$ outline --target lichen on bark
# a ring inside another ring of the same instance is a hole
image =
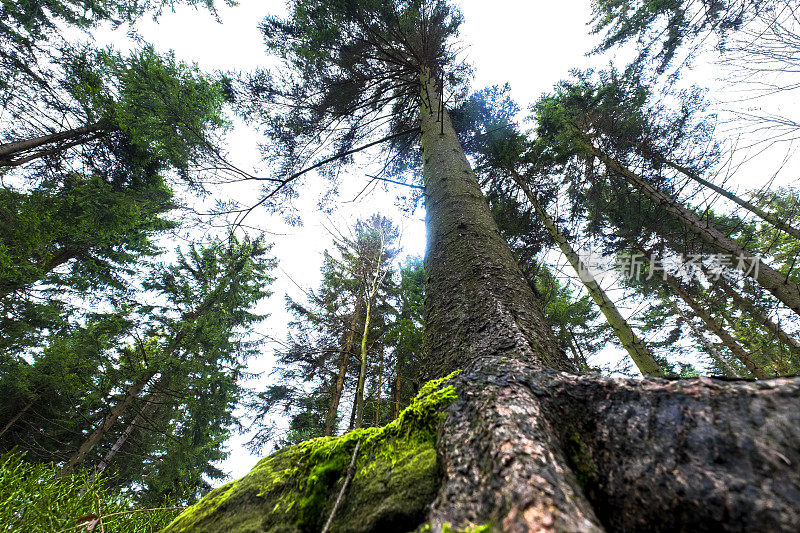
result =
[[[331,532],[389,531],[410,531],[422,524],[438,487],[435,441],[443,409],[457,399],[455,388],[444,383],[453,375],[426,383],[411,404],[395,421],[381,428],[358,429],[339,437],[320,437],[283,449],[261,460],[248,475],[214,490],[183,513],[165,529],[163,533],[196,532],[318,532],[330,513],[357,442],[361,441],[356,466],[356,473],[332,524]]]

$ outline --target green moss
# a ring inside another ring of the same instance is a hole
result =
[[[436,492],[436,462],[435,439],[443,408],[457,399],[454,387],[441,385],[455,374],[425,384],[412,403],[396,420],[384,427],[355,430],[340,437],[321,437],[287,448],[261,460],[247,476],[214,490],[183,513],[165,529],[164,533],[217,531],[238,532],[294,532],[319,531],[330,512],[339,490],[356,443],[360,442],[355,475],[331,530],[340,532],[382,530],[399,524],[410,526],[423,520],[425,511]]]
[[[492,533],[492,528],[491,523],[463,528],[457,528],[446,523],[442,525],[442,533]],[[416,530],[415,533],[429,533],[432,529],[430,524],[426,524]]]
[[[572,431],[567,435],[564,445],[564,450],[573,471],[582,487],[587,488],[592,484],[597,481],[598,475],[598,470],[590,451],[577,431]]]

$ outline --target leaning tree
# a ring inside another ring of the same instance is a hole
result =
[[[264,460],[248,477],[216,490],[172,524],[170,531],[205,531],[284,527],[321,531],[327,515],[334,530],[410,530],[426,521],[435,531],[489,524],[500,530],[600,531],[606,529],[790,529],[798,527],[800,412],[800,380],[730,381],[704,378],[683,380],[610,378],[577,374],[543,319],[538,303],[495,223],[449,116],[448,104],[463,93],[467,72],[455,53],[460,14],[442,0],[294,0],[287,19],[268,18],[262,26],[268,49],[280,57],[280,68],[259,73],[249,81],[249,111],[262,116],[279,172],[259,204],[273,202],[309,168],[338,169],[359,149],[383,143],[384,169],[388,172],[421,163],[427,230],[425,326],[426,372],[432,379],[461,368],[462,373],[450,381],[458,396],[439,425],[435,446],[439,467],[423,472],[413,470],[414,453],[392,461],[387,476],[362,465],[383,456],[369,451],[371,432],[340,441],[313,441]],[[312,456],[321,462],[306,479],[296,458],[316,445],[327,451]],[[292,475],[301,476],[307,495],[287,506],[285,489]],[[349,443],[345,461],[331,460],[338,442]],[[398,507],[397,494],[408,495],[405,507]],[[349,494],[336,488],[353,481]],[[362,459],[356,457],[360,444],[367,448]],[[365,499],[370,486],[375,500]]]

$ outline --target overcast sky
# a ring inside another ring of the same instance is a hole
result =
[[[524,109],[561,79],[566,78],[571,68],[585,68],[591,61],[584,55],[597,43],[586,27],[591,17],[590,0],[562,0],[555,2],[512,0],[455,0],[465,16],[460,37],[465,47],[464,57],[474,68],[473,90],[495,84],[510,83],[514,99]],[[304,186],[296,207],[303,213],[303,227],[287,226],[279,217],[260,212],[247,221],[262,229],[275,244],[273,251],[280,261],[273,297],[261,308],[271,316],[260,328],[260,332],[284,340],[287,315],[283,307],[285,293],[301,299],[302,289],[318,286],[322,251],[331,245],[327,229],[333,225],[345,231],[357,217],[366,217],[377,211],[394,219],[403,229],[402,244],[406,255],[423,256],[425,244],[424,214],[421,210],[408,217],[394,206],[397,187],[380,186],[353,202],[369,180],[356,168],[343,179],[333,214],[322,213],[316,208],[321,196],[325,194],[326,186],[312,176]],[[204,70],[249,70],[265,63],[266,55],[257,24],[268,14],[282,14],[285,9],[283,0],[255,1],[241,0],[239,7],[220,7],[220,24],[208,13],[181,6],[174,13],[164,14],[157,23],[145,20],[137,26],[143,37],[161,51],[173,50],[179,59],[196,63]],[[229,137],[228,152],[238,166],[268,173],[259,162],[257,134],[238,127]],[[231,444],[233,455],[223,466],[235,479],[249,471],[257,460],[241,446],[241,438],[236,437]],[[268,373],[272,366],[272,357],[268,345],[263,356],[251,362],[250,371]],[[113,32],[109,30],[98,33],[97,38],[124,48],[124,28]],[[254,192],[221,192],[253,198]],[[707,69],[700,75],[710,81],[716,74]],[[603,66],[608,59],[593,58],[594,66]]]

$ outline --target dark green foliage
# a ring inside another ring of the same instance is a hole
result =
[[[203,173],[188,172],[211,159],[219,159],[216,135],[227,126],[222,117],[223,79],[202,73],[196,67],[179,62],[170,54],[160,56],[149,45],[126,56],[109,50],[65,49],[57,61],[65,76],[59,79],[60,89],[44,93],[35,92],[5,107],[13,119],[3,132],[2,139],[9,144],[0,145],[0,166],[20,166],[32,161],[25,172],[26,176],[44,175],[56,180],[79,160],[95,173],[116,184],[126,183],[140,186],[157,178],[158,174],[172,169],[193,186],[201,186]],[[30,116],[30,101],[41,101],[40,115]],[[77,124],[76,128],[64,128],[65,121]],[[34,144],[13,145],[13,142]]]
[[[154,505],[164,500],[191,502],[209,488],[209,481],[225,476],[214,464],[226,457],[225,441],[238,423],[232,412],[245,393],[241,382],[247,357],[257,352],[258,344],[249,338],[249,327],[263,318],[252,311],[253,306],[267,295],[274,261],[267,256],[268,247],[261,241],[231,238],[189,248],[174,264],[157,266],[147,280],[147,299],[158,304],[132,305],[113,314],[93,316],[86,325],[72,325],[67,331],[52,335],[41,353],[27,352],[25,357],[3,357],[3,366],[12,370],[0,379],[2,406],[0,424],[9,426],[0,439],[3,451],[16,446],[32,461],[66,461],[128,393],[144,383],[132,402],[102,435],[83,461],[87,467],[107,467],[107,483],[126,488],[138,502]]]
[[[34,82],[46,87],[48,80],[37,71],[36,56],[48,51],[48,45],[58,44],[61,40],[61,32],[65,27],[87,30],[103,22],[118,24],[125,22],[133,22],[149,11],[155,17],[161,13],[164,7],[173,7],[176,2],[165,0],[3,0],[0,21],[0,90],[6,91],[13,81]],[[214,12],[214,0],[187,0],[182,2],[194,6],[201,5]]]

